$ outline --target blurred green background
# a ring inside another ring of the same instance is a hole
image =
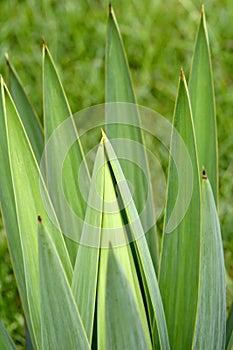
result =
[[[42,119],[41,63],[42,36],[46,41],[57,65],[73,112],[92,105],[104,102],[104,64],[106,29],[108,2],[103,0],[60,0],[0,0],[0,72],[7,81],[7,70],[4,55],[7,51],[11,61],[14,65],[38,114]],[[112,2],[124,41],[139,104],[152,108],[171,120],[173,112],[180,68],[182,67],[188,77],[196,33],[200,17],[201,2],[188,0],[148,0],[144,1],[132,0],[127,1],[116,0]],[[232,203],[233,193],[233,43],[233,0],[213,1],[205,1],[205,7],[212,54],[216,97],[219,149],[219,164],[220,198],[219,211],[223,238],[227,276],[227,298],[228,308],[233,298],[233,207]],[[15,283],[2,222],[0,222],[0,317],[4,322],[20,349],[24,349],[24,325],[20,301]]]

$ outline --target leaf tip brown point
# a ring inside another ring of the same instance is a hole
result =
[[[41,223],[42,223],[42,219],[40,215],[38,215],[37,218],[38,222]]]
[[[201,15],[204,16],[205,11],[204,4],[202,4],[201,11]]]
[[[47,45],[44,37],[42,37],[42,44],[44,49],[48,48],[47,47]]]
[[[184,73],[183,68],[181,68],[180,73],[180,77],[183,82],[185,78],[185,77]]]
[[[5,53],[5,58],[7,66],[10,67],[10,62],[8,53]]]
[[[113,3],[109,2],[109,14],[111,14],[112,10],[112,4]]]
[[[203,166],[202,171],[202,179],[207,180],[207,176],[205,168]]]

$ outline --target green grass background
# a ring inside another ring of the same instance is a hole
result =
[[[28,94],[40,117],[42,117],[41,66],[41,58],[42,36],[47,43],[58,67],[73,113],[91,105],[104,102],[104,61],[108,2],[103,0],[66,0],[62,1],[48,0],[2,0],[0,4],[0,72],[7,81],[7,70],[4,55],[7,51],[22,80]],[[112,1],[124,41],[139,104],[152,108],[171,120],[173,112],[180,68],[182,67],[188,77],[197,28],[200,16],[201,2],[188,0],[148,0],[144,1],[132,0],[116,0]],[[205,5],[212,55],[216,96],[219,148],[219,159],[220,199],[219,211],[223,238],[227,276],[227,298],[228,308],[233,298],[233,241],[232,237],[233,223],[233,108],[233,0],[213,1],[206,1]],[[2,223],[1,222],[0,241],[0,317],[6,325],[20,349],[24,349],[24,328],[21,308],[7,247],[6,239]]]

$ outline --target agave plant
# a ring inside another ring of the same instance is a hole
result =
[[[154,204],[152,195],[156,174],[152,174],[146,150],[146,137],[143,127],[143,109],[137,105],[121,36],[113,10],[110,5],[108,23],[106,54],[106,103],[100,111],[105,113],[105,122],[95,124],[96,135],[86,137],[79,126],[79,121],[71,111],[57,71],[47,45],[43,43],[43,106],[44,118],[42,127],[28,100],[19,78],[8,58],[9,74],[9,90],[1,77],[0,121],[1,125],[0,180],[0,196],[9,249],[33,349],[162,349],[166,350],[195,349],[230,349],[233,343],[233,312],[231,311],[226,327],[225,274],[223,251],[217,209],[218,196],[217,139],[213,81],[209,46],[204,13],[202,9],[188,85],[182,70],[180,74],[172,127],[163,233],[161,247],[158,242],[155,226]],[[1,349],[16,349],[2,323],[0,329],[0,339]],[[139,159],[143,171],[122,156],[122,150],[135,159]],[[86,155],[95,145],[94,160],[89,161]],[[77,180],[77,172],[82,168],[82,187]],[[109,203],[114,203],[113,210],[108,211]],[[184,158],[184,149],[188,156],[187,163]],[[98,109],[92,110],[94,116]],[[177,134],[181,141],[177,143]],[[191,174],[188,168],[191,163]]]

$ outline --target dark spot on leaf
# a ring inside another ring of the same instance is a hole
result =
[[[203,167],[202,172],[202,179],[206,179],[205,180],[207,179],[207,175],[205,170]]]

